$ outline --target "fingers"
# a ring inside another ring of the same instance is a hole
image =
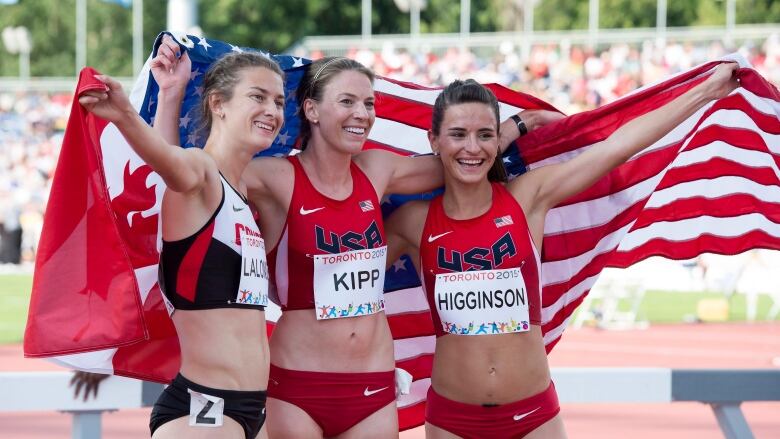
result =
[[[93,397],[96,399],[98,395],[99,383],[99,381],[95,381],[91,383],[90,382],[90,386],[85,393],[88,394],[91,389],[93,393]]]
[[[181,52],[180,47],[174,40],[171,36],[166,34],[164,36],[160,47],[165,47],[173,53],[175,58],[181,57]]]
[[[164,35],[162,41],[157,50],[157,54],[153,60],[152,65],[154,67],[160,66],[167,71],[172,71],[176,66],[178,61],[182,56],[182,52],[180,46],[168,35]]]
[[[171,38],[165,39],[164,37],[163,42],[158,49],[158,54],[162,52],[167,56],[168,56],[172,59],[178,59],[181,55],[181,51],[179,45],[174,42]]]
[[[179,57],[177,55],[171,47],[164,45],[160,45],[158,49],[158,53],[154,60],[159,60],[160,64],[164,66],[166,70],[170,71],[174,66]],[[175,50],[178,52],[178,45]]]
[[[162,67],[163,70],[168,71],[172,70],[172,62],[169,58],[162,54],[158,52],[158,55],[152,60],[151,67],[154,68],[158,67]]]
[[[82,379],[77,375],[74,375],[74,376],[71,381],[71,382],[75,382],[74,396],[74,400],[75,399],[79,398],[79,394],[84,383]]]
[[[108,86],[109,91],[121,91],[122,89],[121,83],[116,80],[108,75],[95,75],[94,77]]]
[[[79,104],[86,106],[96,104],[103,100],[109,99],[107,93],[103,92],[88,92],[83,94],[83,95],[79,97]]]

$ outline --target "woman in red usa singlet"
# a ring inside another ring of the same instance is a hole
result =
[[[263,238],[257,226],[240,178],[246,166],[254,155],[270,146],[283,124],[283,73],[275,62],[259,54],[234,53],[225,56],[211,66],[204,79],[202,110],[209,136],[203,149],[174,147],[163,139],[178,138],[177,125],[162,121],[152,130],[135,112],[117,81],[104,76],[95,77],[107,87],[82,94],[79,102],[95,115],[114,123],[140,157],[160,175],[166,184],[161,210],[163,240],[159,281],[180,341],[182,362],[180,372],[159,398],[152,411],[150,429],[154,438],[207,438],[267,437],[264,427],[269,355],[264,311],[268,296],[268,273]],[[191,62],[170,37],[165,37],[152,64],[152,72],[160,87],[158,112],[178,115],[183,87],[189,79]]]
[[[383,289],[386,258],[386,243],[379,201],[386,192],[409,193],[429,190],[441,183],[441,168],[431,157],[412,159],[383,151],[361,152],[375,119],[373,73],[359,63],[345,58],[326,58],[310,64],[298,90],[302,136],[302,153],[285,159],[253,160],[245,175],[250,198],[262,212],[260,222],[268,239],[273,298],[284,310],[270,341],[272,362],[268,388],[269,434],[275,438],[326,437],[360,437],[393,438],[398,436],[393,346],[384,310]]]
[[[428,202],[410,202],[398,209],[386,223],[389,243],[388,261],[393,261],[404,252],[413,255],[427,296],[437,335],[431,386],[427,396],[426,435],[430,438],[566,438],[557,397],[551,380],[541,329],[541,247],[546,213],[550,208],[590,186],[596,180],[652,143],[708,102],[727,95],[737,86],[732,76],[736,64],[720,65],[707,80],[663,107],[624,124],[607,139],[567,162],[534,169],[506,184],[502,162],[498,159],[498,106],[492,92],[473,81],[456,81],[447,87],[436,100],[429,138],[444,167],[445,194]]]

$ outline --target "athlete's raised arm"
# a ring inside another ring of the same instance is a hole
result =
[[[660,139],[666,133],[681,123],[710,101],[727,96],[738,86],[734,73],[737,67],[734,62],[718,65],[708,79],[665,105],[634,119],[613,132],[608,138],[594,145],[575,158],[563,163],[538,168],[519,177],[508,184],[508,189],[523,205],[529,208],[525,213],[529,218],[537,214],[543,218],[547,211],[564,200],[586,189],[603,176],[642,150]]]
[[[120,83],[105,75],[96,75],[95,78],[104,83],[108,87],[106,91],[96,90],[86,92],[79,97],[80,104],[95,115],[115,124],[129,144],[150,167],[161,176],[168,188],[176,192],[190,193],[202,188],[210,171],[216,172],[216,165],[203,151],[197,148],[184,149],[170,144],[141,118],[131,104]]]
[[[191,69],[191,61],[186,51],[182,51],[170,35],[164,35],[156,55],[152,60],[150,64],[152,74],[159,87],[157,98],[157,107],[153,126],[169,144],[180,145],[179,128],[179,117],[187,83],[189,82]]]

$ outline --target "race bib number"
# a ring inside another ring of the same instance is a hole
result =
[[[250,229],[242,229],[240,237],[241,241],[241,275],[238,294],[237,293],[236,303],[262,306],[268,306],[268,281],[269,275],[266,257],[264,241],[261,237]]]
[[[445,333],[461,335],[482,335],[520,332],[529,331],[529,308],[526,286],[519,267],[500,270],[472,271],[453,273],[436,274],[434,301]]]
[[[315,311],[318,320],[351,317],[374,314],[384,309],[383,293],[387,247],[383,246],[375,249],[357,250],[336,254],[314,255],[314,287]]]
[[[189,425],[199,427],[219,427],[223,425],[224,399],[217,397],[201,393],[188,389],[190,396],[190,404]]]

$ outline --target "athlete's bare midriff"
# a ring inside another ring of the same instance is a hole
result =
[[[267,388],[269,364],[269,352],[264,312],[256,309],[220,309],[190,311],[178,310],[173,314],[172,319],[177,330],[181,347],[181,374],[190,380],[202,385],[220,389],[250,391],[263,390]]]
[[[461,335],[444,335],[437,339],[432,376],[432,384],[436,392],[451,400],[471,404],[504,404],[520,400],[542,392],[549,386],[550,378],[548,362],[539,325],[532,325],[528,332],[508,334],[467,336]]]
[[[284,369],[327,372],[380,372],[394,369],[393,342],[385,314],[381,312],[367,316],[322,320],[317,321],[314,309],[285,311],[273,331],[270,346],[273,364]]]

